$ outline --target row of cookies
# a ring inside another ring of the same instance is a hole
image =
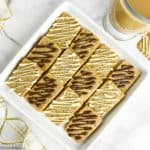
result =
[[[112,109],[117,106],[117,105],[125,96],[127,92],[139,77],[140,76],[140,72],[133,66],[126,61],[122,60],[109,75],[107,79],[105,81],[95,92],[87,101],[80,110],[76,112],[74,116],[66,123],[65,128],[65,129],[69,136],[73,138],[76,142],[81,143],[87,139],[102,123]]]

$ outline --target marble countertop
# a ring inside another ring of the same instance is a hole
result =
[[[146,92],[150,83],[150,76],[148,76],[142,84],[143,88],[137,89],[136,95],[139,95],[139,99],[131,100],[128,105],[123,106],[121,111],[118,112],[115,118],[113,118],[113,124],[107,126],[103,133],[101,137],[95,144],[91,149],[92,150],[136,150],[150,150],[150,116],[149,118],[150,110],[150,93]],[[11,20],[6,23],[5,32],[0,33],[0,72],[4,68],[31,36],[46,19],[50,14],[58,5],[65,0],[10,0],[10,7],[12,11],[13,16]],[[110,0],[67,0],[70,1],[78,7],[92,19],[97,23],[100,24],[102,18],[105,14]],[[119,42],[120,44],[124,44],[125,48],[130,42]],[[51,148],[56,150],[56,147]]]

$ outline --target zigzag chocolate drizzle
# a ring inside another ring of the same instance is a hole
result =
[[[54,45],[54,44],[50,42],[50,41],[47,37],[43,37],[45,38],[42,38],[40,42],[36,45],[35,46],[28,55],[27,58],[32,61],[37,63],[39,67],[44,68],[45,66],[45,70],[47,70],[51,64],[52,62],[53,64],[53,62],[57,56],[57,53],[61,53],[59,52],[60,50],[55,46]]]
[[[71,86],[70,86],[72,90],[74,90],[79,96],[84,95],[86,95],[89,91],[90,90],[92,89],[96,82],[96,78],[93,74],[93,73],[88,71],[82,70],[80,71],[80,75],[74,76],[72,80],[71,81]]]
[[[96,45],[97,45],[98,41],[97,37],[91,32],[84,28],[82,28],[79,34],[73,41],[71,46],[74,51],[76,52],[78,56],[82,59],[88,56],[89,54],[90,56],[90,50],[91,52],[93,48],[94,50]]]
[[[27,92],[26,98],[29,102],[30,103],[38,107],[41,107],[44,103],[45,105],[45,103],[49,97],[51,97],[53,93],[54,93],[57,86],[56,81],[55,79],[51,78],[47,77],[49,76],[46,76],[42,77],[42,79],[38,81],[28,93]]]
[[[138,77],[139,75],[139,73],[132,65],[125,61],[122,61],[120,65],[112,72],[109,78],[110,79],[118,86],[118,88],[122,89],[125,93],[128,89],[134,82]]]
[[[81,112],[77,112],[71,120],[66,126],[65,129],[70,137],[74,138],[76,141],[81,142],[85,139],[95,130],[97,125],[100,125],[98,124],[97,123],[98,118],[99,120],[98,116],[89,109],[86,109]]]

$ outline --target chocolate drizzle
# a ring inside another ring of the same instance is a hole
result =
[[[71,86],[70,86],[72,90],[74,90],[79,96],[88,94],[89,90],[91,90],[94,86],[96,82],[96,77],[94,77],[93,73],[88,71],[82,70],[80,71],[80,75],[76,75],[75,78],[74,76],[71,82]]]
[[[117,67],[113,73],[112,73],[110,78],[119,88],[123,88],[129,85],[131,81],[135,79],[135,74],[134,67],[132,65],[128,64],[121,64],[118,68]]]
[[[89,132],[93,131],[93,129],[96,125],[98,117],[97,115],[93,113],[90,109],[85,109],[85,110],[81,112],[77,112],[73,118],[71,119],[71,123],[69,123],[66,127],[66,131],[67,131],[69,136],[73,137],[76,140],[82,140],[88,136],[89,134]]]
[[[54,47],[54,44],[49,42],[48,39],[46,39],[46,37],[44,37],[44,39],[41,39],[43,40],[45,39],[46,40],[48,40],[45,43],[41,41],[33,48],[27,57],[27,58],[33,62],[36,62],[38,66],[42,68],[46,66],[46,64],[49,68],[49,66],[55,58],[58,51],[58,49],[55,45]],[[47,67],[46,69],[48,69]]]
[[[73,50],[77,53],[78,56],[82,59],[88,56],[91,49],[92,48],[94,48],[96,43],[98,42],[98,40],[91,32],[86,29],[81,29],[81,30],[78,36],[77,36],[75,40],[73,40],[72,46],[71,46]]]
[[[41,107],[41,105],[42,105],[46,102],[47,98],[51,97],[55,90],[55,89],[57,86],[55,79],[50,78],[46,76],[44,76],[39,82],[34,85],[32,89],[28,92],[26,97],[28,101],[32,104],[36,105],[37,107]]]

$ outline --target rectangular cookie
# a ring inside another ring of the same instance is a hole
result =
[[[77,143],[81,143],[85,141],[90,135],[94,133],[94,132],[102,123],[102,118],[99,117],[92,109],[87,106],[84,106],[83,108],[76,113],[66,125],[65,128],[65,130],[70,137],[74,139]]]
[[[90,31],[87,29],[82,27],[79,33],[76,37],[72,42],[71,46],[70,47],[71,50],[77,54],[79,58],[83,60],[85,62],[93,53],[100,43],[99,39]]]
[[[149,61],[150,59],[150,33],[146,33],[148,34],[144,35],[142,39],[138,42],[137,47],[143,55],[147,58],[148,58]]]
[[[47,117],[53,122],[57,125],[60,125],[65,123],[66,122],[73,116],[76,111],[80,109],[80,108],[83,104],[94,92],[102,83],[102,81],[99,76],[98,76],[89,68],[82,67],[78,72],[71,80],[67,87],[62,93],[62,94],[52,101],[52,102],[47,108],[44,112]]]
[[[58,16],[52,26],[49,30],[46,36],[54,43],[55,43],[62,49],[67,49],[70,45],[72,41],[76,36],[80,30],[80,26],[78,22],[77,20],[76,22],[76,19],[72,17],[72,16],[65,12],[64,12],[59,16]]]
[[[58,56],[61,54],[62,50],[57,46],[53,43],[52,43],[48,37],[44,36],[34,45],[34,46],[26,57],[26,58],[35,63],[37,63],[38,67],[40,67],[43,71],[44,72],[52,66]]]
[[[6,82],[6,83],[10,88],[10,89],[18,94],[18,95],[23,96],[28,92],[33,85],[39,78],[43,72],[43,70],[41,70],[41,69],[37,64],[37,63],[31,61],[25,58],[26,59],[23,59],[13,71],[8,78]]]
[[[96,91],[89,99],[86,104],[89,107],[94,110],[94,112],[100,116],[102,118],[104,118],[118,103],[123,99],[125,95],[124,94],[112,81],[109,80],[107,81],[98,89]]]
[[[110,48],[108,47],[104,44],[100,44],[91,57],[87,63],[87,65],[91,67],[91,68],[95,68],[96,73],[103,79],[107,79],[106,78],[109,74],[110,72],[114,70],[114,68],[118,63],[120,59],[118,55]]]
[[[140,73],[135,67],[125,60],[123,60],[115,69],[115,70],[110,74],[109,79],[113,81],[118,87],[120,89],[125,93],[129,90],[129,89],[135,82],[139,77],[140,75]]]
[[[41,80],[38,80],[30,90],[25,96],[25,98],[29,103],[30,104],[36,109],[39,111],[42,111],[52,100],[52,99],[56,97],[59,92],[63,89],[63,86],[55,79],[50,74],[46,74],[39,79]]]

